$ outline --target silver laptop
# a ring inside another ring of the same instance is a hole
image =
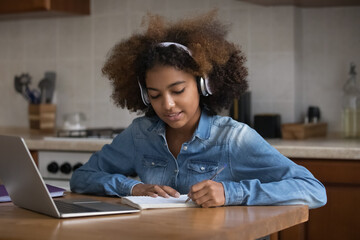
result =
[[[5,186],[13,203],[18,206],[23,208],[58,218],[80,217],[87,216],[117,214],[139,212],[139,210],[126,205],[116,204],[112,204],[92,199],[61,199],[53,200],[40,174],[24,141],[21,137],[9,136],[4,136],[0,135],[0,179]]]

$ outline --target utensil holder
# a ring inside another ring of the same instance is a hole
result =
[[[56,115],[56,105],[54,104],[29,104],[28,111],[29,123],[30,129],[45,130],[49,130],[50,131],[55,129]]]

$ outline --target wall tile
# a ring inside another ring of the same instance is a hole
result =
[[[95,59],[95,64],[93,69],[93,73],[94,79],[93,78],[94,90],[93,97],[96,103],[97,102],[101,101],[100,102],[109,100],[112,93],[111,82],[106,78],[102,75],[101,68],[103,67],[104,61],[101,59],[97,59],[96,61]]]
[[[272,36],[273,40],[271,50],[277,52],[294,52],[294,7],[277,7],[272,9],[273,12],[272,17]]]
[[[92,19],[93,23],[93,28],[94,50],[94,57],[97,58],[105,59],[106,54],[112,46],[111,36],[111,32],[110,23],[111,17],[107,15],[105,16],[106,15],[102,16],[97,16]]]
[[[0,125],[5,126],[12,125],[27,126],[27,104],[23,98],[13,90],[13,77],[27,71],[34,77],[34,88],[47,70],[55,70],[57,74],[56,100],[58,105],[58,123],[61,124],[63,114],[75,111],[84,111],[88,116],[90,126],[126,126],[138,115],[115,107],[110,97],[112,91],[109,81],[102,76],[101,69],[107,54],[114,44],[136,32],[142,31],[141,22],[147,11],[162,15],[172,20],[207,12],[215,7],[219,7],[219,18],[226,23],[231,23],[228,39],[238,44],[247,55],[248,61],[250,87],[252,94],[253,114],[267,112],[279,112],[285,121],[298,121],[311,103],[321,106],[324,118],[334,131],[340,130],[339,112],[341,112],[341,87],[347,77],[349,63],[353,61],[360,67],[360,29],[355,23],[360,22],[360,7],[319,8],[267,7],[231,0],[178,1],[166,0],[91,0],[91,15],[60,18],[30,19],[7,21],[0,21],[0,100],[8,106],[11,102],[12,108],[2,107],[4,113],[0,118]]]

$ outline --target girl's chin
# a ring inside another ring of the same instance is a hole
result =
[[[170,128],[177,129],[182,128],[184,125],[182,121],[172,122],[174,121],[166,121],[166,123]]]

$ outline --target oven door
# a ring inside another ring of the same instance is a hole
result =
[[[45,182],[49,184],[63,188],[70,191],[69,181],[71,178],[73,171],[87,162],[92,154],[92,152],[82,152],[60,151],[38,151],[38,160],[39,170]]]

